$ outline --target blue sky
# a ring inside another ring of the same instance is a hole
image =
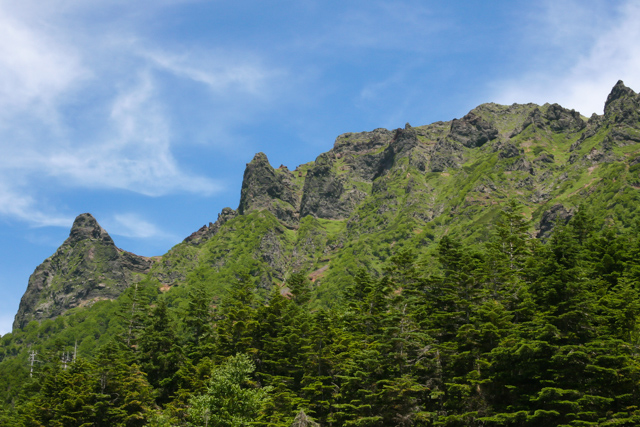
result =
[[[330,149],[339,134],[459,118],[480,103],[555,102],[588,116],[601,111],[607,94],[619,78],[638,92],[640,85],[640,6],[636,1],[561,0],[532,2],[518,1],[323,1],[113,0],[0,1],[0,233],[0,334],[8,332],[31,272],[63,242],[76,215],[90,211],[121,248],[146,256],[160,255],[207,222],[214,221],[223,206],[237,207],[244,168],[256,152],[265,152],[275,167],[284,164],[292,168]]]

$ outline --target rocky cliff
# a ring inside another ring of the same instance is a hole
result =
[[[30,321],[54,318],[72,308],[90,305],[94,302],[103,299],[114,299],[132,283],[148,272],[152,264],[152,260],[118,249],[109,235],[98,223],[92,215],[85,213],[75,219],[68,238],[52,256],[39,265],[29,279],[27,290],[23,296],[13,326],[15,328],[24,328]]]

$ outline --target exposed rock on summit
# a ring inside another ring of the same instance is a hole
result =
[[[300,203],[300,198],[294,181],[295,177],[288,169],[284,167],[277,170],[272,167],[264,153],[258,153],[246,167],[243,180],[240,203],[237,212],[242,215],[254,210],[267,209],[285,224],[291,226],[297,223]]]
[[[637,132],[630,132],[630,128],[634,130],[640,129],[640,94],[635,93],[633,90],[625,86],[621,79],[614,87],[609,95],[605,104],[604,113],[604,118],[605,124],[613,125],[616,129],[616,140],[623,141],[629,136],[633,136],[638,137]]]
[[[72,308],[91,304],[99,300],[116,298],[125,289],[150,269],[152,262],[149,258],[138,256],[117,248],[108,233],[100,226],[92,215],[85,213],[75,219],[69,237],[54,254],[37,267],[29,280],[27,289],[21,300],[18,312],[15,317],[13,328],[23,328],[32,320],[42,320],[56,317]]]
[[[469,148],[478,147],[498,137],[499,131],[496,127],[471,111],[461,119],[454,119],[451,123],[451,127],[450,134],[451,138],[459,142]]]

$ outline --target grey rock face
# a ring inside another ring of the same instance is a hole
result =
[[[609,114],[616,110],[620,110],[619,100],[630,99],[632,100],[638,96],[631,88],[625,86],[623,81],[620,79],[612,89],[606,100],[604,109],[605,115]]]
[[[285,224],[292,226],[297,223],[300,203],[297,189],[294,183],[294,175],[284,167],[276,171],[269,163],[265,153],[258,153],[245,169],[238,212],[241,215],[254,210],[267,209]]]
[[[630,136],[637,135],[636,129],[640,129],[640,94],[636,94],[633,90],[625,86],[621,79],[614,87],[609,95],[605,104],[604,115],[604,122],[608,125],[622,129],[618,130],[618,140],[621,141],[627,140]]]
[[[348,166],[350,175],[355,179],[367,182],[373,181],[380,173],[385,156],[383,149],[389,145],[393,139],[394,133],[386,129],[378,128],[371,132],[353,133],[344,134],[337,138],[331,153],[334,153],[336,159],[344,159],[344,163]]]
[[[432,172],[443,172],[449,169],[459,169],[463,159],[462,156],[462,148],[460,144],[454,141],[445,138],[437,141],[433,148],[430,159],[429,170]]]
[[[374,178],[383,175],[386,171],[391,169],[400,159],[407,158],[410,166],[414,167],[422,172],[426,171],[429,160],[429,154],[426,147],[421,144],[417,137],[416,132],[410,128],[403,130],[398,128],[395,132],[394,138],[384,151],[380,160],[378,171]]]
[[[318,157],[314,165],[307,174],[304,185],[300,211],[300,217],[311,215],[318,218],[331,219],[343,219],[349,216],[357,204],[366,197],[365,193],[352,186],[348,186],[346,178],[337,174],[333,166],[332,154],[326,153]]]
[[[471,112],[460,119],[455,119],[451,122],[450,137],[456,141],[469,148],[478,147],[498,137],[499,131],[490,123]]]
[[[574,110],[569,110],[564,108],[557,104],[551,104],[544,113],[538,108],[533,109],[520,128],[513,132],[512,137],[517,135],[532,125],[535,130],[545,130],[558,133],[561,132],[577,132],[585,128],[587,125],[581,117],[579,113]]]
[[[37,267],[29,280],[27,290],[23,296],[13,324],[14,329],[25,327],[30,321],[54,318],[75,307],[89,305],[98,300],[115,298],[136,280],[135,273],[144,274],[148,272],[152,263],[151,259],[133,254],[117,248],[109,235],[90,214],[82,214],[76,218],[68,238],[54,254]]]
[[[523,154],[523,150],[519,149],[514,145],[510,143],[506,143],[496,148],[498,149],[498,158],[502,160],[519,156]]]
[[[548,108],[544,116],[546,122],[552,131],[557,132],[576,132],[585,128],[586,124],[582,119],[579,113],[574,110],[569,110],[564,108],[557,104],[551,104]]]
[[[553,154],[543,152],[533,161],[537,163],[542,163],[551,164],[555,162],[555,158],[554,158]]]

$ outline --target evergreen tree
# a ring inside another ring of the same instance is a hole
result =
[[[165,404],[169,402],[173,394],[177,391],[178,383],[177,373],[184,358],[167,305],[165,299],[160,299],[151,314],[151,318],[148,325],[143,331],[139,340],[138,353],[138,359],[142,369],[146,373],[148,381],[154,388],[157,394],[156,401],[160,404]]]
[[[208,291],[203,282],[196,282],[189,291],[187,297],[187,307],[184,313],[184,324],[186,328],[188,340],[187,351],[196,361],[203,357],[211,351],[211,346],[214,340],[212,327],[213,317],[211,308],[212,300]]]
[[[268,304],[259,309],[257,316],[256,342],[259,343],[256,359],[259,363],[257,376],[264,385],[272,386],[272,398],[267,408],[268,425],[290,424],[300,407],[306,405],[305,400],[299,396],[309,349],[308,313],[295,302],[286,298],[281,295],[279,288],[275,287]]]
[[[216,331],[218,350],[222,355],[228,356],[239,353],[255,353],[253,337],[258,324],[255,318],[256,314],[255,285],[253,279],[246,273],[242,273],[237,280],[230,284],[229,290],[221,302],[220,307],[216,312]]]
[[[311,285],[307,276],[303,273],[297,272],[299,273],[293,273],[289,278],[287,285],[292,295],[292,298],[295,303],[301,306],[305,305],[310,301],[311,297]]]
[[[95,407],[96,414],[94,423],[96,427],[119,425],[129,427],[144,426],[153,406],[152,388],[148,383],[144,374],[136,363],[130,364],[131,357],[127,355],[128,350],[126,346],[116,340],[102,347],[98,354],[95,363],[96,368],[95,372],[98,384]]]
[[[250,375],[256,369],[249,357],[243,354],[238,354],[214,369],[207,391],[203,395],[194,396],[191,400],[191,406],[189,413],[191,421],[205,427],[236,427],[249,426],[257,419],[268,398],[269,389],[256,387],[250,380]]]

